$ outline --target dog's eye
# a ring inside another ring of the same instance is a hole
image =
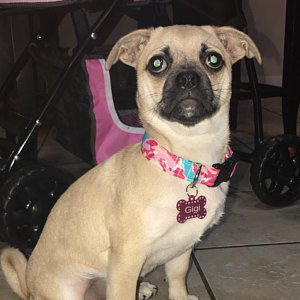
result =
[[[167,67],[167,63],[165,59],[161,56],[155,56],[149,61],[148,68],[151,73],[157,74],[160,73],[166,69]]]
[[[208,67],[214,70],[220,70],[222,68],[223,64],[223,60],[220,54],[219,54],[215,52],[211,52],[206,56],[205,63]]]

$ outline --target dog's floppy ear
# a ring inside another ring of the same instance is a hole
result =
[[[233,65],[237,61],[241,59],[245,56],[249,58],[255,57],[260,65],[262,62],[261,56],[255,44],[249,36],[242,32],[238,30],[228,26],[222,27],[213,27],[218,37],[230,55]]]
[[[148,29],[142,29],[134,31],[121,38],[114,46],[108,56],[106,63],[106,69],[109,70],[113,64],[114,64],[120,59],[124,63],[132,67],[136,67],[136,63],[139,56],[141,52],[149,40],[153,30],[153,27]]]

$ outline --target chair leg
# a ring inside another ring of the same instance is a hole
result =
[[[255,148],[257,148],[262,142],[263,144],[263,130],[262,113],[261,98],[259,89],[259,85],[253,59],[251,59],[245,58],[245,62],[251,89],[253,101],[253,113],[254,117],[255,137]]]
[[[282,109],[283,119],[284,133],[287,134],[292,134],[296,135],[297,133],[297,122],[298,112],[300,101],[300,96],[296,95],[294,91],[292,90],[288,90],[287,92],[286,87],[285,87],[282,99]]]
[[[299,36],[300,24],[298,14],[300,7],[300,2],[296,0],[291,0],[286,2],[286,19],[285,30],[284,53],[283,73],[282,86],[283,90],[282,103],[282,108],[284,131],[285,134],[297,134],[297,120],[300,98],[299,80],[300,76],[299,68],[300,64],[299,57],[300,44],[298,36]]]
[[[239,100],[238,98],[234,96],[234,92],[231,99],[230,108],[230,116],[229,120],[230,126],[230,130],[234,130],[237,128],[238,118],[238,106]],[[232,74],[232,88],[234,89],[235,86],[239,86],[241,78],[241,65],[240,61],[233,65]]]

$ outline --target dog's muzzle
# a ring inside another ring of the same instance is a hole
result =
[[[218,102],[215,96],[208,76],[202,71],[192,69],[177,72],[169,75],[164,85],[162,101],[158,104],[158,110],[161,116],[167,120],[180,123],[186,126],[192,126],[209,117],[218,110]]]

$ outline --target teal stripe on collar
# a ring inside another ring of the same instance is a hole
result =
[[[228,145],[227,150],[225,156],[225,162],[222,164],[219,163],[212,166],[201,165],[200,163],[184,159],[172,153],[168,150],[162,146],[157,143],[148,133],[145,133],[143,139],[141,146],[141,151],[144,156],[150,161],[160,168],[165,172],[169,173],[176,177],[183,179],[191,183],[193,183],[199,167],[202,167],[198,179],[194,182],[202,184],[207,186],[212,187],[216,186],[216,181],[219,184],[230,179],[236,169],[237,161],[233,160],[233,152]],[[218,180],[218,179],[223,171],[225,167],[229,176],[224,177],[223,181]],[[216,167],[217,165],[222,167]],[[226,163],[224,168],[223,167],[225,163]],[[230,164],[228,163],[230,160]]]

